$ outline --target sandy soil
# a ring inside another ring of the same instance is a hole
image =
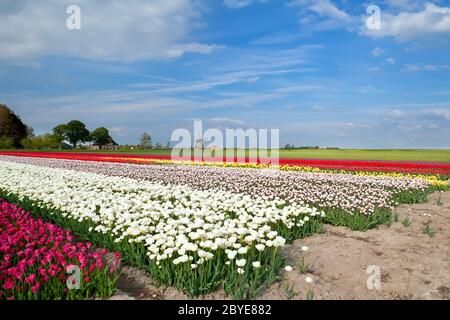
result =
[[[427,203],[414,205],[402,205],[396,208],[394,213],[398,214],[398,221],[389,226],[384,226],[365,232],[357,232],[341,227],[326,226],[326,232],[296,241],[284,248],[283,254],[295,270],[288,273],[284,272],[282,280],[263,291],[257,299],[304,299],[308,298],[319,299],[450,299],[450,191],[431,194]],[[187,299],[188,297],[173,288],[157,287],[151,284],[151,280],[144,272],[127,266],[123,271],[118,287],[120,292],[111,299]],[[376,279],[376,267],[379,267],[379,288],[374,287],[368,289],[367,279]],[[199,299],[226,299],[224,293],[219,291]],[[300,262],[303,257],[308,267],[305,274],[300,274]],[[428,225],[435,233],[433,238],[424,233],[422,229]],[[308,251],[302,252],[302,246],[310,247]],[[377,266],[368,273],[368,266]],[[308,277],[314,282],[305,282]],[[409,227],[405,219],[410,221]]]

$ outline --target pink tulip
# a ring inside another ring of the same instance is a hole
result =
[[[96,266],[100,269],[102,269],[104,266],[103,260],[99,259],[98,261],[97,259]]]
[[[26,276],[25,282],[30,283],[28,284],[34,283],[34,282],[36,278],[36,274],[33,274],[29,275],[27,278]]]
[[[77,265],[85,269],[83,276],[86,283],[91,282],[92,278],[91,274],[95,272],[98,267],[102,269],[107,250],[94,250],[91,243],[87,243],[76,241],[70,232],[52,224],[46,223],[41,219],[34,219],[29,213],[14,205],[8,203],[0,198],[0,255],[2,259],[0,263],[0,298],[14,299],[10,290],[16,290],[22,292],[29,289],[34,294],[40,293],[42,285],[46,285],[50,282],[55,286],[55,278],[62,288],[66,289],[67,274],[64,270],[65,266],[69,264]],[[116,253],[114,257],[120,258],[120,254]],[[30,269],[37,270],[32,273]]]
[[[37,293],[39,291],[41,283],[40,285],[40,282],[37,282],[32,288],[32,292],[35,293]]]
[[[15,284],[14,280],[12,278],[8,278],[5,282],[2,287],[6,290],[10,290],[10,289],[14,288]]]

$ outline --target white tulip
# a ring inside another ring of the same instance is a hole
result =
[[[236,265],[239,267],[242,267],[246,265],[246,259],[240,259],[236,261]]]
[[[293,269],[291,266],[287,265],[288,266],[284,266],[286,267],[284,268],[286,272],[291,272]]]

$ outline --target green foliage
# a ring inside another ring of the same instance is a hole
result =
[[[328,210],[325,210],[326,215],[324,219],[326,223],[336,226],[344,226],[349,228],[355,231],[366,231],[375,227],[382,224],[389,224],[392,222],[392,218],[391,211],[387,209],[376,209],[375,212],[369,215],[355,214],[352,215],[342,210],[336,209],[332,209]]]
[[[288,228],[284,223],[280,222],[274,224],[270,224],[273,230],[277,231],[279,235],[286,239],[286,243],[290,243],[294,240],[306,237],[316,233],[324,233],[323,222],[323,218],[317,216],[308,218],[311,219],[307,223],[300,227],[294,227]],[[299,215],[295,220],[294,224],[299,223],[304,217],[304,215]]]
[[[297,297],[298,293],[294,288],[294,285],[291,286],[287,283],[284,288],[284,293],[287,300],[292,300],[296,295]]]
[[[112,139],[109,133],[108,129],[104,128],[105,127],[101,127],[96,129],[90,134],[91,139],[95,144],[99,145],[100,149],[101,149],[102,146],[110,142]]]
[[[5,136],[1,136],[0,139],[0,149],[12,149],[14,146],[14,142],[13,138]]]
[[[313,292],[311,289],[309,289],[306,294],[305,296],[305,300],[313,300],[314,297]]]
[[[309,272],[310,271],[309,268],[308,264],[306,264],[305,259],[305,257],[303,256],[300,263],[299,267],[299,271],[301,274],[305,274]]]
[[[408,217],[404,218],[401,222],[402,223],[404,227],[409,227],[412,223],[412,221],[408,218],[410,217]]]
[[[73,146],[75,148],[78,142],[85,142],[90,140],[90,133],[88,129],[87,131],[85,124],[80,121],[76,120],[71,120],[65,127],[66,131],[65,132],[65,137]]]
[[[427,202],[427,197],[431,190],[432,189],[425,191],[416,190],[408,191],[407,191],[395,194],[393,197],[393,201],[394,201],[401,204],[414,204],[423,203]]]
[[[395,222],[399,222],[399,215],[396,211],[393,216],[393,221]]]
[[[427,224],[425,225],[424,225],[422,229],[422,233],[428,235],[431,239],[436,233],[436,231],[431,227],[429,227],[431,226]]]
[[[43,134],[45,135],[41,135],[30,138],[22,139],[21,143],[25,148],[30,149],[35,149],[39,150],[44,149],[51,149],[58,148],[60,145],[58,137],[55,136],[50,134]]]
[[[30,138],[35,137],[34,129],[32,127],[28,126],[27,129],[27,138]]]
[[[62,147],[62,143],[64,142],[66,135],[67,129],[67,125],[63,124],[60,124],[52,129],[53,134],[57,140],[59,144],[60,147]]]
[[[17,148],[21,147],[21,140],[27,137],[28,131],[27,133],[28,128],[14,112],[13,112],[5,105],[0,104],[0,137],[7,137],[2,142],[7,148],[11,148],[9,145],[12,138],[13,147]]]
[[[435,204],[439,206],[443,206],[444,203],[442,202],[441,197],[440,195],[439,198],[435,200]]]

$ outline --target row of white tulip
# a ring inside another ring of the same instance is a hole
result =
[[[6,160],[23,163],[28,163],[46,167],[63,168],[86,172],[100,173],[112,176],[121,176],[161,183],[176,184],[183,184],[201,190],[221,189],[230,191],[234,193],[243,193],[268,199],[282,198],[300,203],[307,203],[316,207],[330,209],[340,209],[349,213],[371,214],[378,208],[384,208],[391,209],[395,204],[393,200],[394,194],[417,190],[422,191],[429,187],[427,182],[421,179],[403,178],[380,176],[361,176],[346,174],[295,172],[277,170],[233,168],[205,167],[177,165],[144,165],[51,159],[16,157],[2,157]]]
[[[308,206],[279,199],[275,200],[218,190],[198,190],[184,185],[170,185],[121,177],[109,176],[87,172],[45,167],[6,161],[0,161],[0,189],[9,193],[32,200],[49,208],[62,211],[66,217],[80,222],[91,221],[96,225],[91,231],[112,235],[117,243],[124,241],[141,243],[145,245],[149,258],[159,264],[162,260],[171,261],[175,264],[188,263],[193,269],[204,262],[214,258],[215,252],[220,249],[225,251],[230,262],[236,261],[240,269],[244,263],[248,249],[261,251],[266,248],[284,246],[285,240],[272,227],[280,222],[288,228],[300,228],[314,216],[323,217],[324,213]]]

